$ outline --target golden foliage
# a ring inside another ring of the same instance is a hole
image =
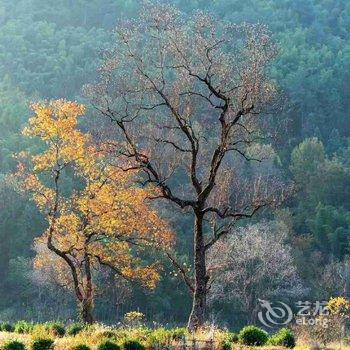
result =
[[[329,300],[327,305],[327,309],[328,309],[331,315],[342,316],[340,317],[348,316],[350,311],[350,301],[343,297],[334,297]]]
[[[159,278],[159,263],[144,265],[141,258],[135,256],[134,252],[149,246],[161,248],[170,246],[174,237],[168,226],[151,207],[147,199],[156,194],[156,190],[136,187],[134,181],[138,174],[135,170],[127,172],[121,168],[129,165],[112,163],[108,156],[108,148],[103,145],[94,145],[91,135],[81,132],[78,128],[78,119],[85,113],[85,106],[64,100],[58,100],[48,103],[38,103],[31,105],[35,115],[29,119],[29,126],[22,132],[27,136],[40,138],[45,146],[43,151],[30,157],[31,167],[30,171],[21,163],[17,174],[23,178],[23,189],[29,192],[40,210],[47,216],[48,228],[36,243],[42,246],[50,241],[54,247],[68,256],[80,272],[79,276],[83,276],[79,282],[84,287],[84,272],[81,266],[87,255],[93,268],[101,264],[110,267],[120,275],[129,280],[138,280],[149,288],[154,288]],[[59,272],[62,264],[55,264],[58,258],[53,258],[50,250],[40,248],[34,263],[37,268],[45,269],[48,263],[57,265],[57,276],[64,280],[70,273]],[[69,186],[63,183],[69,178],[75,185]],[[67,263],[65,268],[70,271]],[[64,259],[60,260],[65,264]]]

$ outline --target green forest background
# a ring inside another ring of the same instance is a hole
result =
[[[201,9],[214,13],[218,18],[238,22],[267,23],[279,48],[279,54],[270,71],[284,95],[285,102],[279,116],[284,122],[284,129],[275,140],[280,164],[288,176],[297,183],[299,191],[293,199],[277,212],[266,214],[269,220],[282,220],[288,229],[288,240],[297,269],[306,289],[305,300],[321,300],[347,292],[350,277],[347,273],[350,232],[350,4],[347,0],[179,0],[170,2],[186,13]],[[16,170],[15,154],[25,149],[38,147],[33,140],[22,138],[21,131],[29,116],[29,102],[35,100],[65,98],[84,102],[81,90],[84,84],[94,81],[103,49],[108,48],[112,40],[112,31],[119,19],[137,15],[141,1],[130,0],[0,0],[0,320],[27,319],[37,321],[74,318],[74,297],[68,292],[59,288],[52,282],[41,281],[32,268],[32,240],[41,233],[45,223],[32,203],[19,194],[13,181],[8,175]],[[191,299],[185,286],[173,273],[169,264],[165,264],[165,270],[160,283],[155,291],[146,292],[135,286],[115,287],[114,275],[106,274],[101,277],[101,287],[96,304],[96,319],[115,323],[126,312],[137,308],[156,322],[180,323],[186,321]],[[237,320],[244,322],[244,311],[234,299],[214,306],[218,316],[237,325]],[[185,262],[189,259],[190,247],[181,247],[181,237],[191,228],[184,219],[177,230],[179,246]]]

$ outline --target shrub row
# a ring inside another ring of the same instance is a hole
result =
[[[238,335],[237,340],[245,345],[254,346],[272,345],[275,346],[283,346],[289,348],[293,348],[295,345],[295,337],[293,333],[287,328],[283,328],[279,330],[276,334],[269,336],[267,332],[255,326],[247,326],[242,329]]]
[[[53,347],[54,341],[50,339],[37,339],[36,341],[35,339],[31,345],[31,350],[49,350],[53,349]],[[25,345],[22,343],[18,341],[8,341],[2,348],[2,350],[25,350]]]
[[[97,349],[100,350],[119,350],[123,349],[126,350],[145,350],[145,348],[139,341],[135,340],[126,340],[123,344],[121,348],[117,343],[110,340],[104,340],[98,345]]]
[[[4,345],[2,349],[5,350],[24,350],[25,348],[24,344],[20,342],[16,341],[9,341]]]
[[[295,346],[295,338],[293,334],[289,329],[285,328],[280,329],[277,333],[270,336],[263,330],[255,326],[246,326],[238,334],[226,332],[222,341],[222,350],[231,350],[231,344],[237,342],[250,346],[261,346],[265,345],[282,346],[292,348]],[[36,325],[23,321],[19,321],[13,326],[6,323],[0,323],[0,331],[23,333],[31,333],[38,327],[44,328],[53,337],[62,337],[66,334],[74,336],[83,330],[86,326],[78,323],[72,324],[66,329],[62,324],[55,322],[50,322],[40,325]],[[154,343],[156,342],[161,343],[170,338],[174,340],[179,340],[184,336],[188,335],[188,331],[184,328],[177,328],[170,330],[164,328],[160,328],[149,332],[149,339]],[[50,339],[40,339],[32,342],[32,350],[48,350],[52,348],[54,342]],[[143,345],[137,340],[129,340],[124,341],[121,347],[125,350],[144,350]],[[120,350],[120,346],[108,338],[99,344],[98,350]],[[19,350],[23,349],[23,344],[13,341],[6,344],[1,350]],[[89,346],[82,344],[76,347],[75,350],[88,350]]]
[[[120,349],[129,350],[145,350],[144,346],[140,342],[136,340],[126,340],[121,347],[116,343],[110,340],[104,340],[98,345],[97,350],[122,350]],[[35,339],[31,345],[31,350],[52,350],[55,342],[51,339]],[[0,350],[25,350],[25,345],[18,341],[8,341]],[[80,344],[76,346],[75,345],[74,350],[90,350],[90,347],[84,344]]]
[[[53,336],[62,337],[66,334],[73,336],[77,335],[81,331],[83,330],[85,326],[79,323],[76,323],[69,325],[66,331],[65,326],[58,322],[48,322],[43,324],[39,324],[33,325],[35,324],[25,321],[19,321],[13,325],[6,323],[0,323],[0,331],[9,332],[14,332],[22,334],[30,333],[37,327],[43,327],[46,331],[51,332]]]

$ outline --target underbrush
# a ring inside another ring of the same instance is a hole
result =
[[[268,335],[265,331],[253,326],[244,327],[238,334],[212,327],[192,334],[185,328],[166,328],[162,327],[153,329],[142,326],[134,327],[112,327],[99,324],[88,325],[80,324],[72,324],[65,327],[62,323],[52,322],[41,324],[34,324],[20,321],[13,326],[6,324],[8,326],[0,328],[1,333],[0,340],[0,350],[13,348],[6,347],[10,342],[14,342],[13,349],[22,349],[18,343],[23,344],[23,348],[27,350],[111,350],[140,350],[163,349],[174,346],[178,349],[185,349],[190,350],[194,348],[199,349],[225,350],[254,348],[261,346],[272,348],[292,348],[295,343],[294,335],[291,331],[284,329],[273,335]]]

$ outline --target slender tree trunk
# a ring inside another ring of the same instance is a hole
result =
[[[257,325],[258,317],[257,318],[258,313],[258,309],[257,305],[256,294],[253,288],[250,288],[250,294],[248,298],[249,302],[248,303],[248,314],[249,312],[248,318],[248,322],[253,325]]]
[[[82,322],[88,324],[92,324],[94,321],[92,313],[93,309],[93,303],[91,299],[83,299],[79,304],[79,315]]]
[[[345,262],[343,272],[344,287],[343,292],[344,296],[348,299],[350,299],[350,263],[349,259],[346,259]]]
[[[189,329],[194,330],[198,329],[204,326],[206,321],[207,286],[208,279],[207,274],[205,256],[206,251],[203,233],[203,215],[200,213],[196,213],[194,229],[194,259],[195,281],[192,310],[189,318],[188,327]]]
[[[92,324],[94,322],[92,313],[93,309],[93,293],[92,278],[91,273],[90,258],[89,256],[86,252],[84,258],[84,263],[86,278],[84,296],[80,304],[80,316],[83,322],[88,324]]]

